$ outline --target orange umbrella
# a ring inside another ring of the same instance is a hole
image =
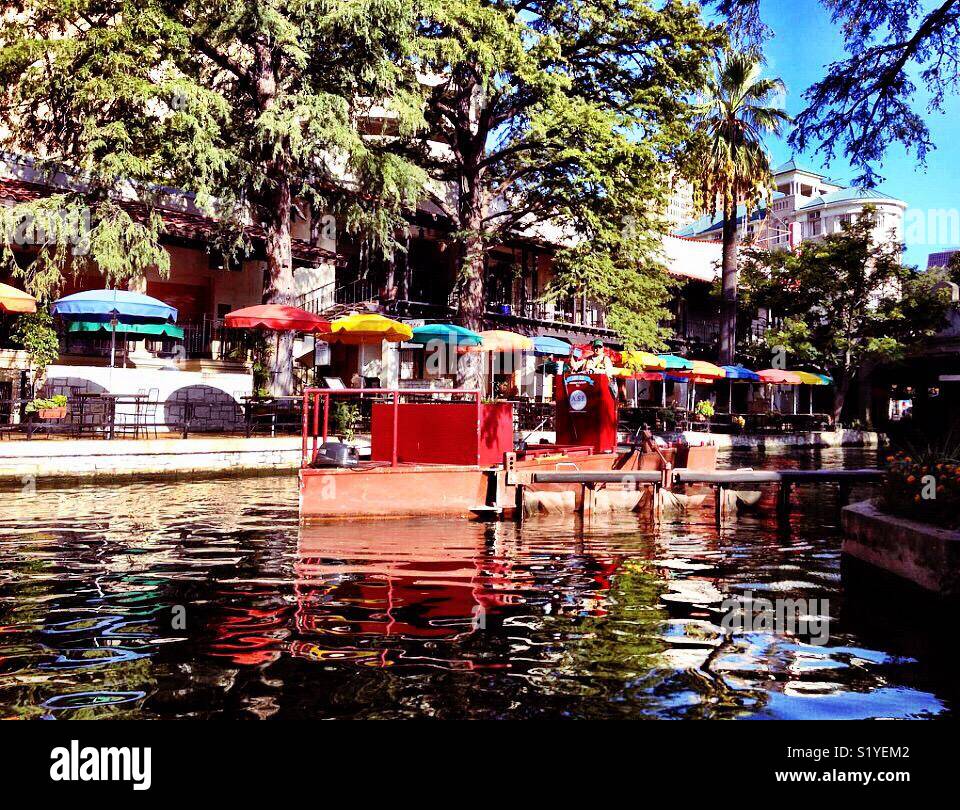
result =
[[[482,344],[478,346],[472,346],[466,347],[466,351],[477,352],[501,352],[534,351],[534,342],[530,337],[505,330],[487,330],[479,333],[482,339]]]
[[[11,314],[36,313],[36,299],[27,293],[14,287],[4,284],[0,284],[0,312]]]

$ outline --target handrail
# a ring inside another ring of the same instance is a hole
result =
[[[479,426],[483,392],[477,389],[442,389],[434,391],[382,388],[351,388],[335,389],[307,388],[303,390],[302,439],[302,452],[301,467],[308,467],[316,457],[319,447],[319,437],[325,444],[328,438],[330,403],[330,397],[368,394],[392,396],[392,419],[393,423],[391,457],[391,467],[398,467],[398,436],[399,406],[401,397],[420,397],[432,395],[468,395],[475,400]],[[323,402],[322,435],[321,432],[320,402],[321,398]]]

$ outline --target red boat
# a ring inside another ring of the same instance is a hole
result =
[[[515,447],[512,403],[483,401],[480,391],[459,389],[427,392],[386,389],[309,389],[304,392],[302,462],[300,473],[300,515],[304,519],[434,516],[511,516],[517,505],[516,479],[534,471],[623,471],[663,469],[671,463],[673,447],[663,452],[617,451],[617,407],[615,389],[604,374],[575,374],[555,379],[557,443]],[[371,449],[369,461],[350,457],[344,445],[329,442],[331,403],[334,398],[362,396],[371,400]],[[584,491],[581,484],[550,483],[537,485],[538,491]]]

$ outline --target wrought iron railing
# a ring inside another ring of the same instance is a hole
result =
[[[336,280],[309,291],[298,297],[298,306],[315,314],[322,314],[338,306],[346,306],[370,301],[376,299],[376,291],[372,282],[366,279],[358,279],[338,286]]]

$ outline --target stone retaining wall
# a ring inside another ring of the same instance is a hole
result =
[[[881,434],[876,432],[844,429],[833,431],[815,431],[773,435],[751,434],[720,434],[691,431],[684,432],[684,436],[690,444],[697,444],[711,442],[721,448],[762,450],[769,452],[804,447],[854,447],[877,448],[881,443]]]
[[[936,594],[953,599],[960,597],[960,532],[947,530],[883,513],[870,501],[845,506],[840,514],[844,536],[842,549],[844,554],[906,580]]]

